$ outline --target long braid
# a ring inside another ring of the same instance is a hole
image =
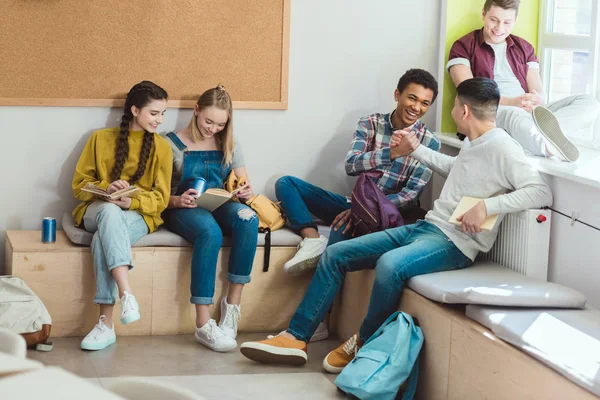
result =
[[[128,157],[129,151],[129,145],[128,141],[129,133],[129,125],[132,119],[132,115],[130,110],[126,109],[122,117],[120,127],[120,131],[116,148],[115,153],[115,162],[113,168],[111,172],[111,181],[115,181],[120,179],[123,168]]]
[[[136,173],[132,176],[130,184],[132,184],[136,182],[144,175],[147,164],[152,148],[154,141],[154,134],[146,131],[144,135],[142,146],[140,151],[138,167]]]

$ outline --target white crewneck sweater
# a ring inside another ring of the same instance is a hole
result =
[[[494,128],[462,148],[458,156],[453,157],[436,152],[424,146],[419,146],[411,155],[438,173],[447,178],[439,198],[434,204],[433,210],[427,213],[425,220],[439,227],[464,254],[473,261],[479,252],[486,252],[490,250],[496,239],[500,222],[505,214],[546,206],[552,204],[552,192],[538,172],[528,161],[521,146],[501,128]],[[463,195],[484,199],[488,215],[501,214],[498,222],[492,231],[483,231],[477,234],[464,233],[461,228],[448,222]]]

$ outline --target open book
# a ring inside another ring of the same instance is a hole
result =
[[[227,190],[215,188],[210,188],[212,189],[208,189],[202,193],[196,198],[195,202],[198,207],[205,209],[212,212],[213,211],[231,199],[240,189],[237,189],[232,192],[228,192]]]
[[[103,189],[93,184],[88,183],[80,190],[91,193],[95,195],[104,199],[118,200],[123,197],[131,197],[135,195],[139,192],[139,188],[133,186],[110,193]]]
[[[464,214],[477,204],[482,199],[478,198],[464,196],[460,201],[454,212],[450,218],[449,222],[455,225],[462,226],[461,222],[457,221],[457,218]],[[481,227],[482,230],[491,231],[495,225],[500,215],[496,214],[487,217],[482,224]]]

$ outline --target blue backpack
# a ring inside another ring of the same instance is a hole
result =
[[[394,312],[382,325],[365,343],[357,353],[355,357],[342,371],[334,383],[341,390],[362,400],[367,399],[375,399],[379,400],[396,399],[400,386],[406,381],[406,386],[402,400],[412,400],[415,395],[418,377],[418,358],[424,339],[421,329],[415,325],[410,315],[400,312]]]

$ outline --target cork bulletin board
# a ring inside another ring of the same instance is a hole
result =
[[[121,107],[128,89],[140,80],[152,80],[169,92],[169,107],[191,108],[204,90],[222,83],[230,93],[236,108],[261,109],[287,109],[289,50],[290,0],[20,0],[4,0],[0,20],[0,105],[33,106],[102,106]]]

